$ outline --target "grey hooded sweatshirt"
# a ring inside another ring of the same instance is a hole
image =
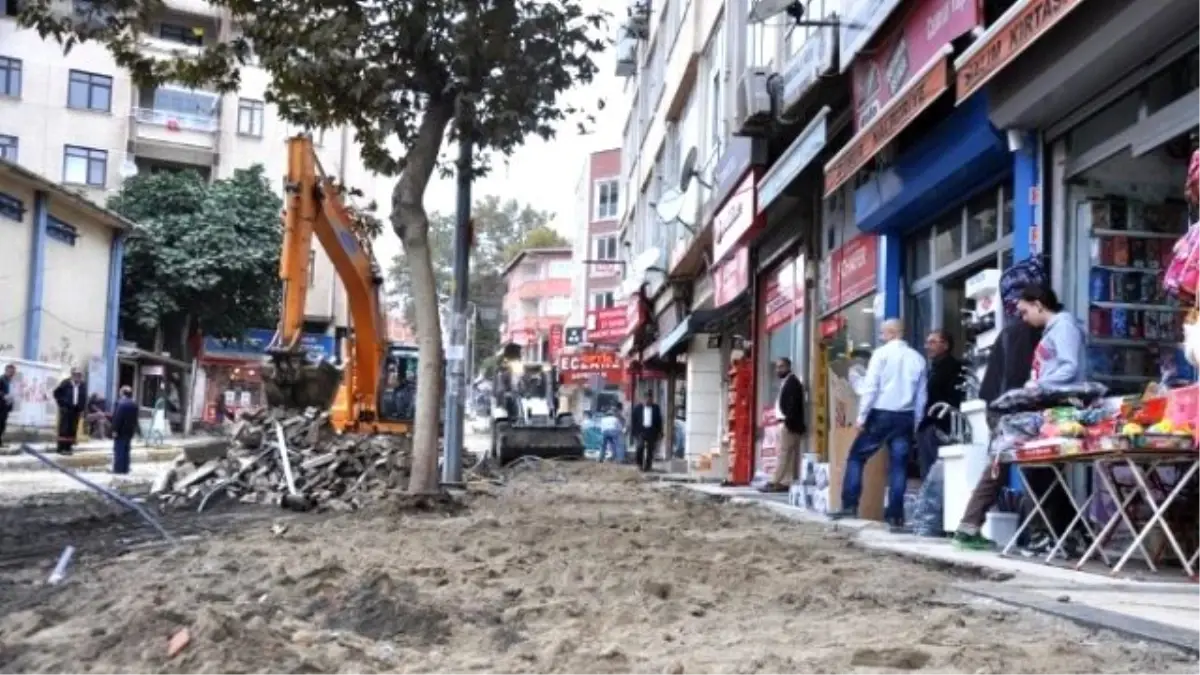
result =
[[[1072,316],[1065,312],[1059,312],[1052,317],[1046,325],[1041,339],[1034,351],[1031,380],[1036,383],[1045,387],[1058,387],[1085,382],[1086,378],[1085,338],[1081,326]]]

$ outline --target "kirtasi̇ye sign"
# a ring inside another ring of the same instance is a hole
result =
[[[623,306],[589,310],[586,316],[586,335],[587,341],[597,344],[604,343],[618,343],[626,337],[628,330],[628,308]],[[637,298],[630,298],[629,303],[635,303]]]
[[[578,354],[560,356],[556,361],[559,373],[560,381],[564,383],[585,381],[590,376],[598,375],[610,380],[621,377],[624,369],[623,360],[616,354],[612,352],[588,350]]]
[[[956,73],[956,99],[959,104],[969,97],[1076,7],[1084,0],[1018,0],[988,31],[961,56],[954,62]],[[1161,0],[1137,0],[1143,2]]]

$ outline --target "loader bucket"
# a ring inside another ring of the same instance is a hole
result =
[[[313,365],[302,351],[279,350],[269,352],[269,361],[263,369],[263,381],[268,404],[273,407],[282,407],[286,409],[303,410],[309,407],[328,410],[334,401],[342,380],[342,370],[325,360]]]
[[[503,422],[498,422],[494,425],[492,456],[502,467],[527,456],[533,456],[542,459],[582,459],[585,455],[581,431],[577,426],[511,426]]]

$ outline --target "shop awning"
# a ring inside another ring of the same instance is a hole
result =
[[[698,310],[690,314],[674,329],[660,340],[657,345],[658,356],[665,359],[675,356],[686,348],[691,337],[702,334],[723,332],[725,326],[738,317],[748,302],[749,292],[744,292],[736,299],[720,307]]]

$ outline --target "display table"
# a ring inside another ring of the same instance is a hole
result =
[[[1159,528],[1188,577],[1194,577],[1200,551],[1185,552],[1176,531],[1180,526],[1195,527],[1195,523],[1181,523],[1167,515],[1174,513],[1196,514],[1199,506],[1180,502],[1181,498],[1195,499],[1196,495],[1187,489],[1200,470],[1200,453],[1173,451],[1143,451],[1092,453],[1015,461],[1022,484],[1033,502],[1033,508],[1001,552],[1006,556],[1036,516],[1042,520],[1055,543],[1043,562],[1050,563],[1061,549],[1069,534],[1081,526],[1093,542],[1074,567],[1078,570],[1097,555],[1111,568],[1111,574],[1118,574],[1133,555],[1138,552],[1152,571],[1157,571],[1156,560],[1161,560],[1161,553],[1152,556],[1145,546],[1145,539],[1155,528]],[[1088,519],[1089,508],[1102,492],[1097,486],[1083,503],[1077,502],[1064,476],[1063,468],[1088,462],[1094,465],[1104,491],[1112,499],[1115,509],[1099,532],[1094,531]],[[1041,506],[1055,487],[1062,487],[1076,513],[1064,532],[1055,532]],[[1103,546],[1122,523],[1134,537],[1114,564]],[[1041,494],[1032,489],[1025,472],[1034,467],[1050,468],[1056,478]],[[1133,478],[1133,485],[1121,485],[1113,474],[1116,468],[1127,468]],[[1176,479],[1168,485],[1161,477],[1160,468],[1175,467]],[[1139,502],[1147,507],[1150,516],[1139,520],[1136,508]]]

